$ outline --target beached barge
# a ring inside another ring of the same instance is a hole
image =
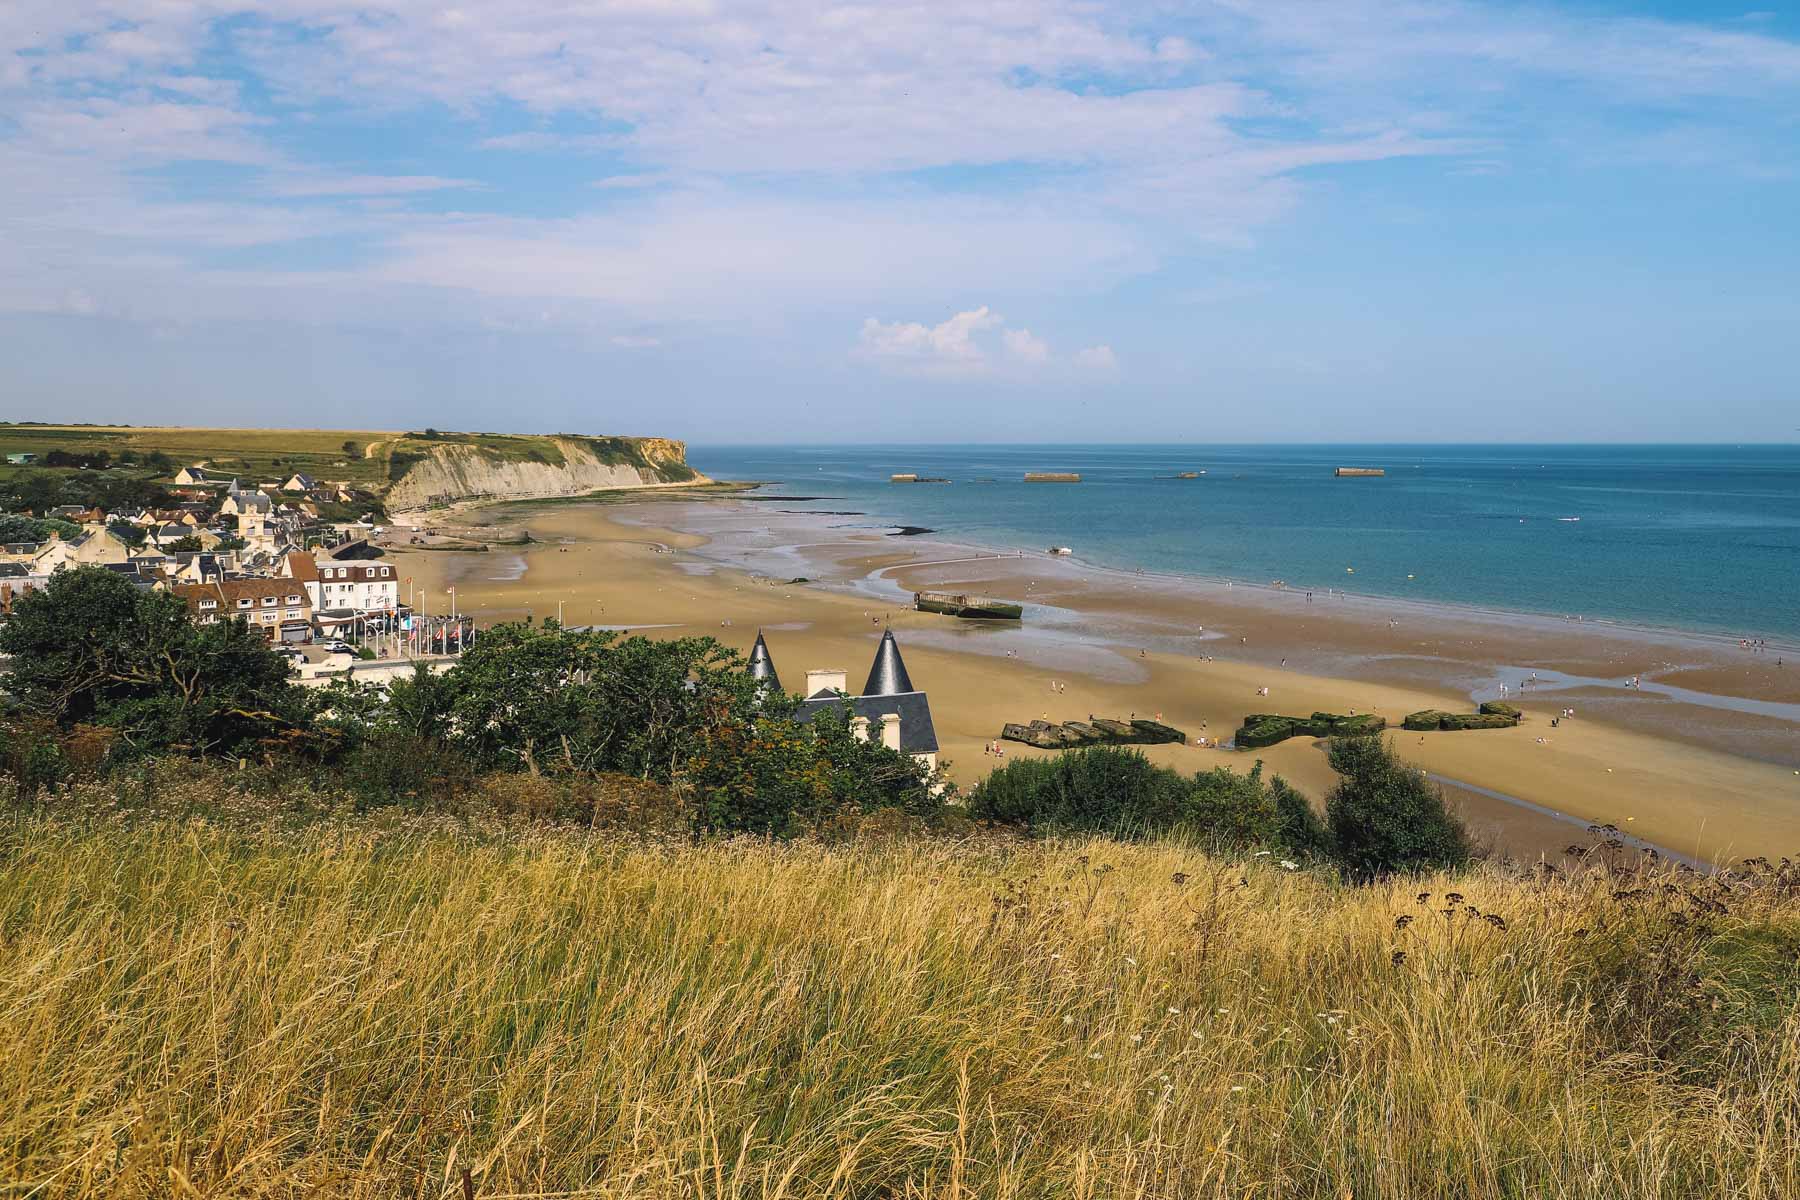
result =
[[[922,591],[914,594],[915,608],[919,611],[947,615],[968,619],[1005,620],[1022,620],[1022,608],[1020,604],[968,594]]]
[[[1385,469],[1379,468],[1338,467],[1335,472],[1336,477],[1384,477]]]
[[[890,476],[890,482],[895,484],[908,483],[939,483],[946,484],[951,482],[948,478],[938,477],[922,476],[915,473],[897,473]]]
[[[1024,482],[1031,483],[1081,483],[1082,477],[1079,473],[1065,472],[1027,472],[1024,476]]]

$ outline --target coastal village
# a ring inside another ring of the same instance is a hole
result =
[[[139,587],[170,592],[183,600],[198,624],[240,618],[288,655],[302,681],[343,671],[359,659],[398,659],[454,654],[473,637],[472,620],[458,615],[430,615],[404,575],[373,540],[386,532],[378,496],[348,481],[325,481],[297,472],[278,479],[247,481],[199,463],[179,468],[166,488],[167,505],[107,508],[64,505],[15,513],[45,531],[34,540],[0,542],[0,622],[28,592],[43,589],[58,571],[93,566],[117,573]],[[33,466],[38,455],[12,454],[8,466]],[[362,513],[352,520],[327,518],[347,511]]]

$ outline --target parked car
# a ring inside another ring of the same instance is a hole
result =
[[[323,643],[324,648],[329,652],[334,653],[355,653],[354,649],[347,643],[341,640],[334,639]]]

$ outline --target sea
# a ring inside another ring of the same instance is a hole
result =
[[[943,539],[1006,550],[1068,546],[1077,559],[1101,566],[1360,594],[1800,644],[1800,445],[1483,446],[1479,445],[1161,445],[692,445],[688,461],[713,478],[763,481],[785,510],[826,513],[837,526],[927,530]],[[1026,472],[1075,472],[1080,483],[1025,483]],[[1337,467],[1381,468],[1382,477],[1337,477]],[[892,484],[897,472],[944,479],[947,483]]]

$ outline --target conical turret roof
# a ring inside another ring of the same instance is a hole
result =
[[[783,690],[763,635],[760,629],[749,657],[748,675],[776,691]]]
[[[873,663],[870,673],[862,691],[862,696],[897,695],[916,691],[910,679],[891,629],[885,631]]]

